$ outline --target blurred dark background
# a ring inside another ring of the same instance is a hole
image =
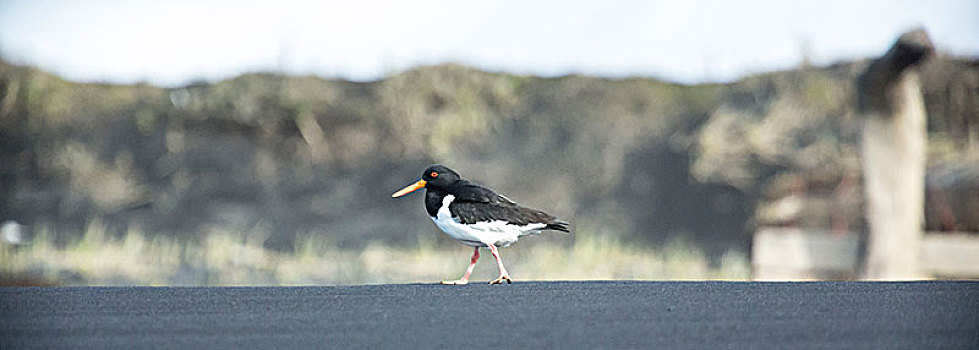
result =
[[[425,66],[370,83],[272,74],[249,74],[223,81],[166,89],[152,86],[72,83],[31,67],[0,63],[0,218],[47,231],[58,244],[66,244],[97,219],[110,236],[121,236],[135,227],[149,235],[171,235],[192,241],[215,227],[246,233],[259,225],[269,232],[262,245],[273,250],[292,250],[297,235],[329,235],[338,246],[359,249],[376,240],[393,245],[411,244],[433,231],[418,196],[392,201],[389,193],[416,179],[427,165],[440,162],[529,206],[544,208],[575,223],[580,234],[613,235],[655,246],[680,236],[704,250],[713,265],[728,250],[746,251],[753,227],[770,224],[863,231],[852,84],[864,61],[754,75],[729,84],[678,85],[649,78],[609,79],[579,76],[548,78],[491,73],[456,65]],[[979,169],[974,152],[979,148],[979,61],[941,56],[925,64],[922,77],[930,136],[927,211],[928,230],[979,230]]]

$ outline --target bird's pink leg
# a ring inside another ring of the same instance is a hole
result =
[[[475,247],[474,252],[471,258],[471,262],[464,275],[461,279],[456,280],[452,281],[443,281],[440,283],[444,284],[459,285],[463,285],[467,284],[470,276],[478,260],[479,256],[479,247]]]
[[[490,282],[490,284],[502,284],[504,280],[508,283],[512,283],[512,280],[509,275],[505,268],[499,255],[498,248],[491,244],[487,246],[490,248],[491,252],[496,260],[500,271],[500,276],[496,279]]]

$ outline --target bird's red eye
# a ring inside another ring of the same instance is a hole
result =
[[[438,173],[433,171],[433,172],[430,173],[430,175],[432,178],[436,178],[439,174]]]

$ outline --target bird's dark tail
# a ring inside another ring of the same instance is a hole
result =
[[[561,231],[567,233],[571,233],[570,227],[570,223],[560,220],[554,220],[546,224],[545,229],[548,229],[557,231]]]

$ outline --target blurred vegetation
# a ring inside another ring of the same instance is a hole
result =
[[[390,193],[416,179],[427,164],[443,163],[527,206],[538,207],[575,223],[578,232],[571,236],[544,233],[503,251],[516,274],[523,268],[533,278],[675,278],[746,277],[743,267],[750,233],[755,225],[799,225],[862,232],[862,208],[856,142],[860,124],[854,113],[853,80],[866,61],[755,75],[730,84],[679,85],[645,78],[614,79],[574,76],[543,78],[492,73],[455,65],[424,67],[367,83],[254,73],[224,81],[167,89],[150,86],[71,83],[39,70],[0,62],[0,219],[23,223],[32,243],[4,248],[2,264],[6,275],[24,272],[71,283],[223,284],[248,283],[332,283],[437,280],[461,274],[468,253],[436,230],[425,215],[420,195],[392,201]],[[979,231],[979,64],[974,60],[940,57],[926,64],[922,74],[930,133],[929,228]],[[372,255],[394,257],[389,271],[375,266]],[[599,256],[613,257],[625,267],[606,266]]]
[[[470,249],[451,250],[438,247],[433,239],[424,238],[411,245],[393,246],[374,241],[361,249],[341,249],[327,235],[297,236],[295,247],[288,251],[267,250],[262,239],[270,234],[266,228],[256,228],[246,234],[219,230],[209,232],[200,240],[193,243],[162,235],[150,236],[135,230],[118,237],[106,237],[101,223],[93,222],[80,237],[63,247],[57,247],[42,233],[31,246],[0,250],[0,276],[31,276],[33,284],[160,285],[286,285],[321,284],[428,283],[459,278],[469,260]],[[649,279],[748,279],[749,273],[748,261],[742,253],[732,252],[724,256],[719,267],[710,267],[699,249],[681,240],[674,240],[660,250],[625,243],[613,236],[586,234],[569,246],[532,242],[522,244],[525,248],[504,250],[503,254],[512,275],[535,280]],[[498,272],[491,256],[485,254],[473,275],[473,283],[490,281]]]

